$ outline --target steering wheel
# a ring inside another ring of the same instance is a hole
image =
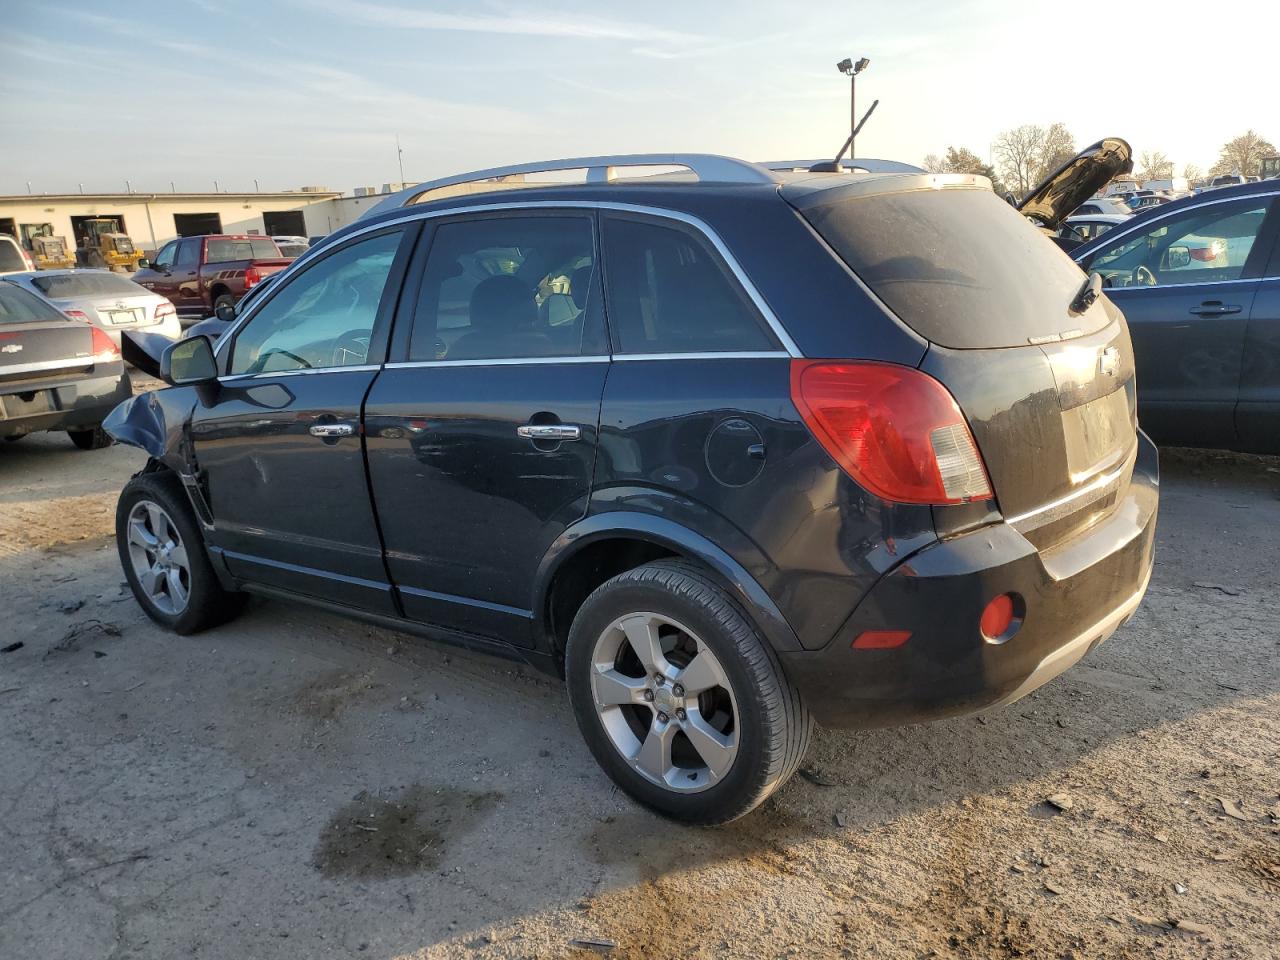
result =
[[[331,361],[333,366],[345,366],[354,363],[362,364],[367,361],[370,338],[370,332],[365,330],[349,330],[340,335],[334,342]]]
[[[263,371],[271,356],[276,355],[283,355],[297,362],[301,367],[310,369],[313,366],[307,360],[290,351],[280,348],[271,348],[260,355],[253,365],[253,372],[258,373]]]
[[[1133,282],[1138,285],[1153,286],[1158,284],[1157,278],[1152,270],[1145,265],[1141,265],[1133,270]]]

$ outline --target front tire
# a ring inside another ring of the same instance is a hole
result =
[[[116,510],[116,531],[118,550],[125,576],[140,606],[152,621],[185,636],[231,620],[242,610],[246,596],[223,590],[206,552],[202,535],[181,486],[171,473],[148,473],[135,476],[122,490]]]
[[[69,437],[77,448],[83,450],[94,450],[106,448],[112,444],[112,438],[100,425],[89,429],[73,430],[67,431]]]
[[[814,723],[796,691],[789,685],[772,650],[731,596],[698,566],[678,559],[650,563],[611,578],[588,597],[572,623],[566,651],[566,674],[570,698],[581,732],[598,763],[621,788],[638,801],[671,818],[702,825],[721,824],[743,816],[765,800],[794,774],[806,751]]]
[[[222,293],[215,298],[213,302],[213,312],[216,317],[220,306],[225,305],[233,309],[237,303],[237,299],[229,293]]]

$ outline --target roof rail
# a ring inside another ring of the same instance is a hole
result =
[[[870,158],[841,159],[840,165],[843,169],[852,172],[883,173],[922,173],[926,172],[923,168],[903,162]],[[824,160],[797,160],[761,161],[757,165],[771,171],[796,171],[803,172],[818,163],[832,163],[830,159]]]
[[[699,181],[708,182],[748,184],[772,184],[776,182],[769,170],[760,165],[730,157],[708,154],[680,153],[676,154],[640,154],[573,158],[520,164],[475,171],[417,184],[389,196],[363,216],[369,216],[424,201],[428,194],[470,184],[497,183],[506,178],[535,174],[586,169],[587,183],[606,183],[617,179],[617,168],[636,167],[683,167],[695,175]],[[526,186],[548,186],[553,184],[538,182]],[[520,186],[518,182],[506,186]]]

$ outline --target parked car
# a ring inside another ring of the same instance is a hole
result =
[[[136,282],[165,297],[174,304],[180,318],[198,319],[212,313],[220,303],[232,306],[250,289],[264,278],[288,266],[292,261],[283,257],[272,239],[264,236],[211,235],[177,239],[167,244],[157,253],[154,261],[142,261],[140,270],[132,277]]]
[[[1280,454],[1280,211],[1280,181],[1266,181],[1211,190],[1146,212],[1072,252],[1082,267],[1102,275],[1107,294],[1128,317],[1137,362],[1138,406],[1143,427],[1163,443]]]
[[[1113,137],[1096,142],[1062,164],[1026,195],[1016,208],[1062,249],[1069,252],[1079,245],[1082,240],[1066,225],[1072,214],[1094,195],[1111,177],[1130,172],[1133,167],[1131,146],[1122,139]]]
[[[16,239],[7,234],[0,234],[0,275],[30,271],[36,269],[26,251],[20,246]]]
[[[279,246],[283,244],[296,244],[305,246],[309,245],[309,241],[307,237],[294,235],[272,235],[271,239]]]
[[[518,658],[565,678],[579,726],[596,759],[624,791],[669,816],[718,824],[750,811],[797,770],[816,721],[838,727],[932,720],[1014,701],[1074,664],[1134,613],[1149,579],[1158,495],[1156,450],[1134,424],[1132,355],[1123,316],[1073,264],[974,175],[785,173],[730,158],[687,155],[593,158],[479,171],[399,193],[304,257],[247,308],[215,346],[200,336],[169,347],[161,370],[171,386],[124,403],[107,423],[112,435],[151,454],[119,499],[116,534],[125,575],[146,614],[185,634],[233,617],[245,591],[303,600],[376,623]],[[586,166],[591,183],[460,195],[449,186]],[[610,182],[609,170],[658,164],[686,166],[694,181]],[[1098,187],[1074,175],[1056,215],[1043,197],[1039,215],[1058,220]],[[1081,160],[1096,173],[1115,159],[1111,148]]]
[[[1134,212],[1165,204],[1171,201],[1169,197],[1159,194],[1152,193],[1144,195],[1136,195],[1130,198],[1128,204]]]
[[[305,243],[277,243],[281,256],[290,259],[295,259],[303,255],[309,249],[309,245]]]
[[[1248,183],[1246,176],[1236,173],[1234,174],[1225,174],[1214,177],[1210,184],[1210,189],[1217,189],[1223,187]]]
[[[1058,236],[1078,244],[1086,242],[1131,219],[1131,214],[1118,215],[1112,214],[1095,214],[1093,215],[1073,215],[1066,218],[1059,230]]]
[[[56,308],[71,317],[89,322],[103,329],[119,348],[124,330],[146,330],[176,341],[181,335],[181,328],[173,304],[166,299],[142,287],[127,276],[107,270],[63,269],[13,274],[7,278],[49,301]]]
[[[107,414],[130,395],[131,389],[118,346],[101,328],[66,315],[10,278],[0,278],[0,437],[13,441],[35,431],[66,431],[77,448],[94,450],[110,444],[110,437],[100,427]]]
[[[1074,217],[1081,216],[1101,215],[1128,217],[1133,213],[1126,203],[1114,197],[1094,197],[1082,204],[1070,215]]]

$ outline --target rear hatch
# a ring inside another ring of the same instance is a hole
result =
[[[65,273],[32,276],[31,283],[61,310],[79,310],[105,328],[147,326],[156,322],[155,313],[156,295],[126,277],[106,271],[76,271]]]
[[[0,281],[0,393],[19,392],[28,387],[40,386],[43,381],[90,369],[94,363],[93,328],[84,322],[66,317],[34,295],[8,282]]]
[[[1004,516],[1041,548],[1063,543],[1108,514],[1124,493],[1137,450],[1134,366],[1127,328],[1119,311],[1103,296],[1087,304],[1079,298],[1087,278],[1074,263],[1026,219],[993,194],[984,179],[965,176],[918,176],[870,180],[815,192],[803,190],[788,199],[886,307],[931,344],[920,366],[950,389],[970,424]]]

